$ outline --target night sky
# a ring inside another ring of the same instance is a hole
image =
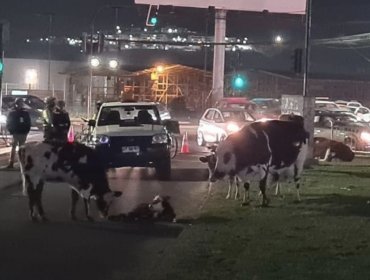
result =
[[[55,13],[53,28],[53,34],[57,36],[79,36],[83,32],[89,31],[94,12],[104,5],[128,5],[119,11],[118,24],[122,26],[144,26],[147,8],[143,6],[134,5],[132,0],[27,0],[1,0],[0,19],[7,19],[10,23],[10,41],[8,49],[8,56],[25,56],[26,52],[24,42],[26,38],[35,38],[48,36],[48,17],[41,14]],[[313,0],[312,38],[324,38],[370,32],[370,1],[366,0]],[[258,13],[233,12],[229,14],[228,29],[228,35],[247,36],[256,40],[263,40],[277,34],[281,34],[293,41],[298,40],[302,41],[303,21],[301,16],[281,15],[269,15]],[[175,8],[172,12],[162,9],[163,16],[161,20],[161,24],[175,24],[180,27],[186,27],[191,30],[204,32],[205,20],[204,21],[205,10],[197,9]],[[113,9],[104,9],[97,17],[95,21],[96,29],[111,29],[116,23]],[[365,55],[370,52],[364,49]]]

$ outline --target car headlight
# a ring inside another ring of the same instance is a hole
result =
[[[370,143],[370,133],[368,132],[363,131],[362,133],[361,131],[361,139],[366,142]]]
[[[231,123],[233,122],[227,124],[227,130],[229,133],[233,133],[239,131],[240,129],[240,127],[235,123]]]
[[[96,135],[98,136],[94,136],[92,139],[92,142],[95,144],[105,144],[109,143],[109,137],[105,135]]]
[[[7,118],[8,117],[4,115],[0,115],[0,124],[6,124]]]
[[[168,142],[168,138],[167,134],[157,134],[152,137],[152,144],[166,144]]]

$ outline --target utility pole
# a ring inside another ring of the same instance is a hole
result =
[[[51,86],[51,79],[50,74],[51,76],[51,50],[52,30],[53,18],[53,14],[48,14],[49,20],[49,24],[48,41],[48,93],[49,93]]]
[[[0,96],[1,98],[0,103],[1,103],[2,99],[2,79],[4,68],[4,59],[3,42],[3,25],[0,21]],[[1,107],[0,105],[0,111],[1,111]]]
[[[307,96],[308,88],[309,71],[310,57],[310,49],[311,29],[311,24],[312,2],[311,0],[307,0],[306,7],[306,12],[305,33],[305,66],[304,71],[303,92],[303,97]]]
[[[0,21],[0,115],[2,112],[2,95],[3,97],[2,88],[2,78],[4,69],[4,65],[3,44],[3,25]]]

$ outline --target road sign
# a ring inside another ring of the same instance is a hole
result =
[[[255,11],[260,12],[266,10],[272,13],[285,13],[300,14],[304,14],[306,9],[306,0],[200,0],[202,1],[196,0],[135,0],[136,4],[166,5],[183,7],[206,8],[211,6],[220,9],[230,10],[249,11]]]

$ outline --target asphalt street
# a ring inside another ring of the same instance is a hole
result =
[[[186,220],[186,223],[169,223],[115,222],[99,219],[94,206],[92,211],[97,220],[93,223],[85,221],[82,200],[78,206],[79,221],[73,222],[69,219],[70,197],[70,190],[66,184],[47,183],[44,188],[43,201],[46,214],[50,221],[46,223],[32,223],[28,216],[28,198],[21,194],[21,186],[17,185],[0,191],[0,279],[8,280],[25,279],[64,279],[151,279],[150,271],[159,265],[164,251],[175,243],[178,236],[191,224],[191,220],[197,216],[207,194],[208,186],[207,180],[208,172],[205,165],[199,162],[198,158],[202,151],[195,144],[194,128],[188,128],[191,154],[180,154],[173,161],[172,181],[158,181],[155,177],[154,170],[142,168],[120,168],[108,173],[111,189],[122,191],[122,196],[113,203],[110,214],[114,215],[128,212],[140,203],[150,202],[156,194],[168,195],[177,215],[178,220]],[[38,139],[41,135],[29,137]]]

